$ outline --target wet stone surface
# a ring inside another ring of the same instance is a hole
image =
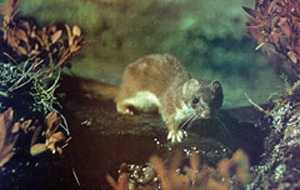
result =
[[[251,163],[256,163],[262,151],[263,135],[259,129],[251,122],[261,115],[249,108],[240,108],[222,111],[215,121],[196,121],[188,131],[189,135],[181,144],[172,145],[166,141],[167,131],[158,114],[143,114],[132,116],[121,115],[116,112],[114,103],[111,99],[87,92],[80,88],[79,83],[80,78],[64,77],[58,93],[60,95],[66,118],[71,132],[72,140],[62,156],[58,157],[48,153],[32,158],[26,153],[16,154],[15,158],[4,167],[6,171],[1,173],[0,180],[0,189],[10,189],[51,190],[55,189],[102,190],[111,189],[105,178],[107,174],[117,177],[120,166],[124,163],[143,166],[147,163],[152,155],[157,155],[167,162],[172,159],[172,156],[179,150],[186,158],[193,152],[199,153],[202,164],[213,166],[220,160],[231,156],[232,152],[239,148],[243,149],[249,154]]]
[[[196,121],[189,131],[189,136],[179,145],[172,145],[166,142],[166,131],[158,114],[142,114],[134,116],[121,115],[116,112],[114,102],[109,99],[104,99],[99,96],[80,90],[74,81],[67,77],[62,84],[62,88],[65,94],[63,100],[63,105],[65,109],[65,114],[69,122],[73,137],[69,154],[71,161],[74,165],[77,174],[81,184],[81,189],[96,189],[100,187],[107,190],[107,184],[105,180],[105,175],[109,173],[114,176],[122,163],[135,164],[145,164],[152,155],[158,155],[167,160],[175,151],[179,150],[187,155],[194,151],[199,153],[202,159],[206,164],[213,165],[223,158],[228,158],[232,153],[232,151],[238,148],[240,144],[251,151],[253,137],[249,137],[236,128],[244,125],[244,130],[254,127],[250,124],[245,125],[239,122],[230,116],[230,112],[222,114],[228,119],[223,123],[212,121]],[[236,134],[240,138],[234,138]]]

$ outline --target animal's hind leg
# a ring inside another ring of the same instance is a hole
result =
[[[132,106],[123,102],[118,102],[116,108],[117,106],[117,112],[123,114],[134,115],[133,109],[132,111],[130,108]]]

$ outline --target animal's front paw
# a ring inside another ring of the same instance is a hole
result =
[[[173,143],[178,143],[182,142],[183,138],[185,138],[187,136],[187,132],[183,130],[173,130],[173,129],[169,131],[167,138],[169,140]]]

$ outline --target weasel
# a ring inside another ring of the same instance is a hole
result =
[[[168,54],[152,54],[143,57],[128,65],[125,70],[119,90],[115,98],[116,108],[119,113],[132,115],[138,112],[147,112],[158,111],[162,118],[168,130],[168,134],[167,139],[174,143],[183,141],[181,140],[187,135],[182,128],[196,119],[209,119],[213,117],[215,112],[222,106],[223,100],[223,91],[220,82],[214,81],[196,80],[189,74],[177,58]]]

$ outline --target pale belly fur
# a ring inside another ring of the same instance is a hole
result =
[[[181,130],[179,125],[180,125],[185,121],[195,114],[195,110],[190,106],[189,106],[182,101],[180,107],[176,107],[176,109],[175,113],[170,115],[166,115],[166,114],[161,112],[161,107],[162,105],[159,99],[156,95],[149,91],[143,91],[136,93],[136,95],[127,99],[124,100],[120,103],[123,105],[132,106],[136,109],[142,112],[148,112],[159,111],[164,122],[168,125],[167,128],[169,129],[168,136],[167,138],[171,140],[171,142],[181,142],[182,140],[187,134],[185,131]],[[167,122],[170,121],[171,116],[171,123]]]
[[[159,99],[156,95],[149,91],[142,91],[137,93],[136,94],[136,95],[130,98],[123,100],[123,104],[128,105],[132,105],[136,109],[143,112],[150,112],[158,110],[159,112],[162,105]],[[194,113],[194,109],[190,106],[189,106],[182,101],[180,107],[176,107],[176,112],[170,117],[174,117],[174,123],[178,125],[182,122],[190,117]],[[162,118],[165,122],[166,120],[166,116],[161,113],[162,114]]]
[[[129,105],[131,105],[136,109],[143,112],[149,112],[154,111],[160,108],[161,104],[157,96],[151,92],[149,91],[142,91],[137,93],[136,94],[136,95],[127,99],[123,100],[122,104]]]

